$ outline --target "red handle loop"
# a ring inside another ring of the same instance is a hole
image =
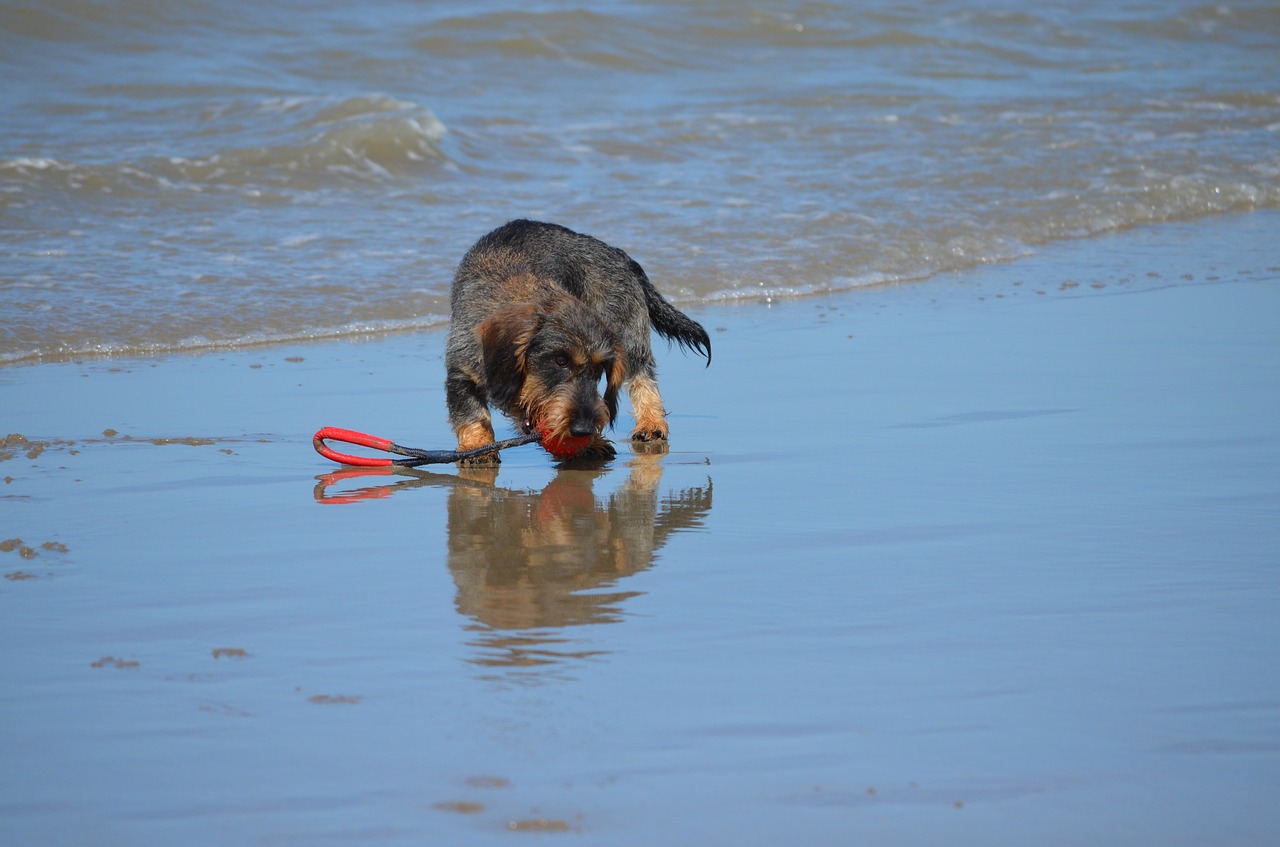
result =
[[[529,433],[467,450],[426,450],[404,447],[386,439],[351,430],[333,427],[325,427],[316,432],[313,438],[313,447],[321,455],[333,461],[350,466],[375,468],[396,467],[416,467],[426,464],[435,464],[461,461],[506,448],[539,441],[541,437],[538,433]],[[372,448],[412,458],[399,459],[357,456],[341,453],[328,446],[325,440],[333,440]]]
[[[396,460],[384,457],[369,457],[357,456],[341,453],[331,448],[324,442],[328,439],[390,452],[395,445],[390,440],[351,430],[334,427],[325,427],[316,432],[313,438],[313,446],[319,454],[333,461],[346,465],[362,467],[385,467],[392,466]]]

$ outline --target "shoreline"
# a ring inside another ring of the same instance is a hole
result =
[[[826,300],[841,300],[888,290],[921,286],[945,286],[949,281],[981,275],[988,268],[1015,267],[1043,256],[1065,256],[1079,249],[1088,250],[1088,243],[1136,235],[1140,238],[1147,234],[1158,239],[1164,229],[1179,230],[1226,222],[1256,218],[1280,220],[1280,212],[1271,209],[1245,213],[1223,213],[1207,218],[1130,226],[1118,231],[1082,235],[1034,248],[1017,256],[985,262],[960,270],[938,270],[924,275],[892,279],[822,291],[795,292],[785,287],[712,300],[694,302],[668,298],[681,310],[710,312]],[[195,339],[170,347],[152,350],[123,349],[23,354],[18,358],[5,358],[11,354],[0,353],[0,374],[6,369],[50,365],[139,360],[158,360],[164,358],[244,353],[330,344],[368,344],[400,336],[447,332],[449,319],[444,315],[403,318],[404,326],[368,327],[332,327],[312,330],[296,337],[210,341]]]

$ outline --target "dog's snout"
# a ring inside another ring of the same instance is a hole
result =
[[[574,437],[583,437],[591,435],[596,432],[594,421],[576,420],[570,426],[570,434]]]

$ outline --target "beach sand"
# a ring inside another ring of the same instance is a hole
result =
[[[1280,389],[1280,215],[1264,213],[1146,229],[1047,248],[1026,260],[919,283],[800,300],[691,309],[713,335],[713,364],[659,346],[660,380],[673,429],[669,453],[621,453],[603,469],[562,468],[532,445],[508,451],[498,474],[343,472],[311,451],[311,434],[325,424],[354,428],[423,448],[451,448],[443,404],[442,332],[143,359],[89,361],[0,369],[0,436],[11,432],[0,466],[0,755],[0,842],[11,844],[508,844],[536,834],[580,833],[601,844],[1276,844],[1280,831]]]

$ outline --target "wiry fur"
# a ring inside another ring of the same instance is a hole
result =
[[[609,459],[615,452],[602,433],[616,419],[618,390],[625,385],[637,413],[633,440],[666,440],[668,429],[656,381],[656,367],[650,341],[650,327],[685,348],[712,357],[709,336],[701,326],[671,306],[651,284],[641,267],[623,251],[557,225],[520,220],[504,225],[480,239],[467,253],[456,272],[451,293],[452,319],[446,353],[446,400],[460,449],[472,449],[494,441],[489,406],[499,409],[527,430],[546,429],[556,438],[591,435],[591,444],[580,456]],[[496,452],[477,461],[496,464]],[[603,396],[599,392],[600,379],[606,380]]]

